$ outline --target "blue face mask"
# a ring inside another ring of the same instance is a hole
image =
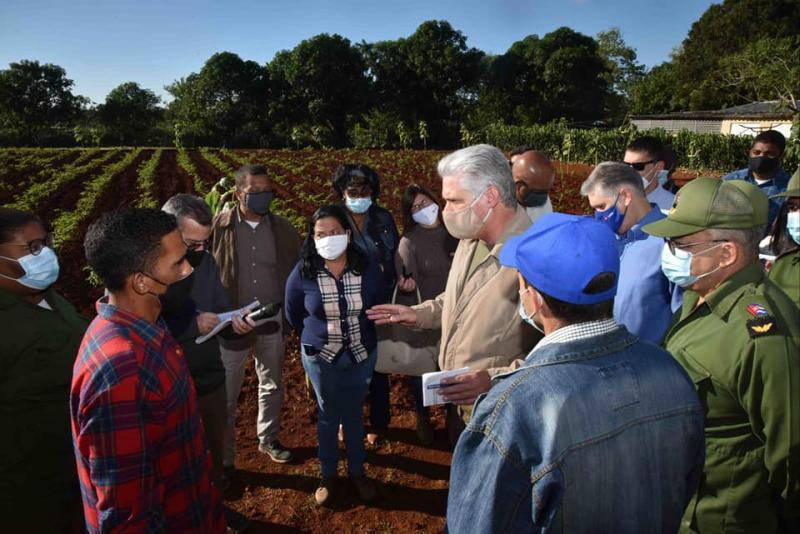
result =
[[[594,215],[596,219],[608,225],[611,230],[617,235],[625,217],[625,213],[621,212],[617,206],[617,203],[619,199],[619,194],[618,194],[611,207],[605,210],[596,210]]]
[[[345,199],[346,207],[353,213],[358,214],[362,214],[367,212],[370,207],[372,203],[371,197],[353,198],[346,196]]]
[[[787,214],[787,223],[786,228],[788,233],[795,243],[800,244],[800,211],[792,211]]]
[[[0,274],[2,277],[13,280],[20,284],[35,290],[44,290],[51,286],[57,279],[59,274],[59,266],[57,257],[54,251],[49,247],[44,247],[37,255],[29,254],[17,259],[0,256],[2,258],[11,261],[16,261],[26,273],[21,278],[15,278]]]
[[[717,271],[720,267],[714,269],[701,275],[695,275],[691,274],[691,265],[693,256],[696,255],[676,247],[674,255],[671,251],[667,242],[662,249],[661,264],[661,269],[665,276],[673,283],[684,288],[691,286],[699,280]],[[720,243],[697,254],[702,254],[720,246],[725,243]]]

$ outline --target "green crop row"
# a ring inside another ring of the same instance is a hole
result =
[[[179,148],[176,157],[178,165],[192,178],[196,194],[200,195],[204,195],[207,191],[209,189],[201,177],[188,152],[185,148]]]
[[[140,154],[143,149],[135,149],[128,152],[124,158],[119,161],[104,168],[102,173],[98,174],[83,186],[81,194],[74,209],[61,210],[53,223],[53,230],[59,244],[75,239],[80,228],[80,224],[90,216],[98,200],[115,177],[131,165]]]
[[[154,180],[156,171],[160,162],[163,153],[163,149],[157,149],[149,160],[143,162],[139,168],[138,175],[137,186],[139,193],[137,203],[137,207],[141,207],[158,208],[158,200],[154,198],[153,193],[155,184]]]
[[[73,181],[81,174],[90,174],[101,167],[109,160],[117,155],[121,150],[116,149],[107,151],[104,155],[95,159],[98,150],[88,150],[71,164],[53,173],[47,168],[42,169],[28,188],[16,197],[14,203],[7,206],[14,208],[28,211],[36,209],[41,203],[57,191],[60,187]]]

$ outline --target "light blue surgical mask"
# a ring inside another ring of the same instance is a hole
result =
[[[661,261],[661,269],[665,276],[673,283],[684,288],[691,286],[699,280],[719,270],[720,266],[707,273],[700,275],[695,275],[691,274],[691,267],[692,259],[695,255],[703,254],[720,246],[725,243],[720,243],[695,254],[694,254],[676,247],[674,255],[666,242],[662,250]]]
[[[353,198],[346,196],[345,199],[346,207],[353,213],[358,214],[362,214],[366,213],[372,204],[372,200],[371,197]]]
[[[800,211],[792,211],[787,214],[787,223],[786,228],[788,233],[795,243],[800,244]]]
[[[26,273],[21,278],[15,278],[0,274],[4,278],[13,280],[20,284],[35,290],[44,290],[51,286],[57,279],[60,271],[58,260],[56,255],[53,249],[49,247],[43,247],[37,255],[31,254],[16,259],[0,256],[0,258],[11,261],[16,261]]]
[[[518,309],[518,313],[520,317],[524,322],[528,324],[541,333],[544,334],[543,328],[537,324],[534,320],[535,313],[530,315],[526,311],[523,304],[522,299],[522,294],[527,291],[527,289],[519,292],[520,294],[520,299]]]
[[[666,183],[668,181],[669,175],[669,171],[665,170],[658,171],[657,178],[659,186],[659,187],[663,187]]]

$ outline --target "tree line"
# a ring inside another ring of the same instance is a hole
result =
[[[564,26],[542,36],[530,35],[512,44],[504,54],[490,55],[467,45],[467,37],[445,21],[425,21],[409,37],[372,43],[353,43],[340,35],[320,34],[300,42],[294,49],[281,51],[265,65],[225,51],[212,55],[201,69],[164,87],[172,99],[167,103],[135,82],[125,82],[111,91],[98,105],[72,92],[73,82],[62,67],[23,59],[0,71],[0,146],[151,145],[255,147],[362,147],[457,147],[465,131],[477,131],[491,124],[525,126],[560,121],[576,127],[619,125],[630,115],[696,109],[716,109],[755,100],[779,100],[796,111],[800,85],[800,13],[795,0],[726,0],[710,7],[692,27],[684,41],[668,61],[647,71],[616,27],[589,37]]]

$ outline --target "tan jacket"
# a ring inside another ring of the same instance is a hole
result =
[[[479,240],[461,240],[455,253],[444,292],[437,297],[416,306],[418,328],[432,329],[441,328],[442,333],[439,360],[440,369],[447,370],[468,366],[472,370],[487,370],[491,376],[514,369],[519,366],[541,336],[535,329],[523,323],[518,314],[519,300],[517,270],[499,265],[499,251],[506,240],[527,230],[531,224],[526,212],[518,207],[515,215],[506,232],[478,267],[470,279],[466,280],[469,267]]]
[[[237,281],[238,271],[238,260],[235,231],[237,219],[235,215],[238,210],[238,204],[232,208],[223,211],[214,218],[212,225],[211,246],[213,255],[219,265],[221,281],[234,308],[245,303],[238,303],[238,285]],[[279,285],[284,287],[290,273],[298,261],[300,250],[300,238],[298,233],[286,218],[270,213],[268,214],[274,235]],[[283,302],[283,290],[281,293]]]

